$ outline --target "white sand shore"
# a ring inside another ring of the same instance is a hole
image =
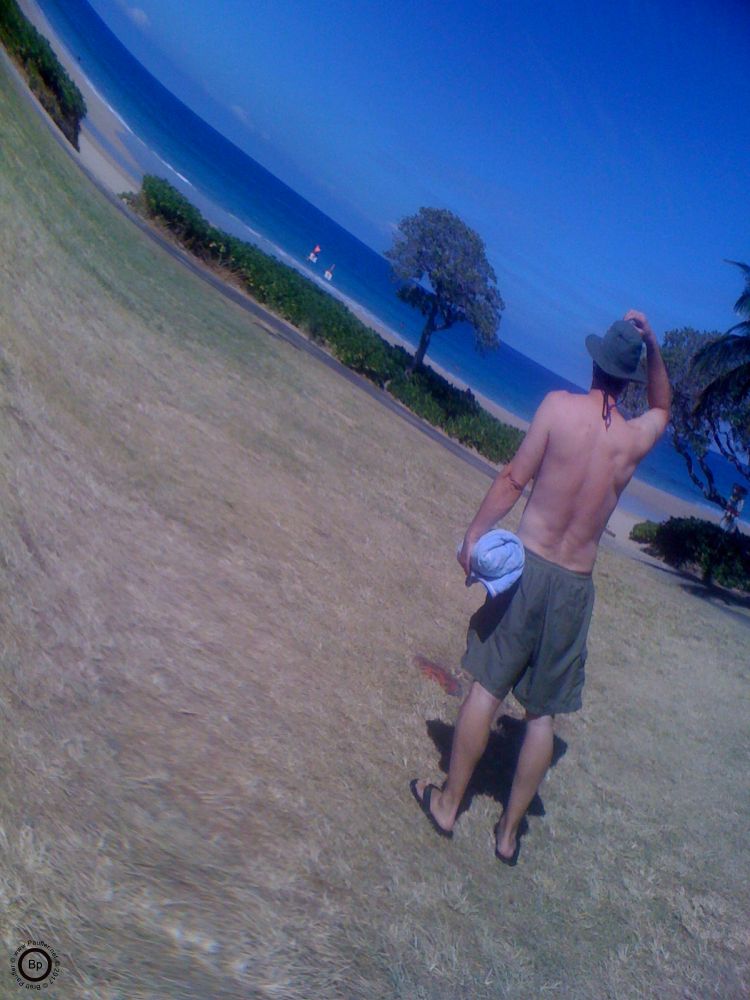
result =
[[[35,0],[18,0],[26,15],[49,40],[60,60],[82,91],[87,104],[88,114],[81,127],[79,162],[105,186],[115,194],[140,188],[142,171],[122,140],[128,129],[98,93],[82,71],[76,59],[57,36]],[[632,525],[646,518],[660,521],[672,516],[694,516],[718,522],[722,512],[683,500],[634,478],[611,517],[604,543],[630,554],[641,553],[642,549],[628,538]],[[356,314],[389,342],[413,349],[410,345],[363,307],[347,297],[341,296]],[[479,393],[473,392],[480,405],[499,419],[522,430],[528,428],[528,422]],[[460,389],[470,388],[461,379],[430,360],[433,368]]]

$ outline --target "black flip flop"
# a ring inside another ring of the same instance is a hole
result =
[[[411,792],[421,809],[430,822],[435,831],[441,836],[447,839],[452,839],[453,835],[453,831],[449,831],[442,828],[435,818],[431,811],[430,806],[432,792],[440,790],[433,784],[428,784],[425,788],[421,798],[417,791],[417,779],[413,779],[410,783],[410,788]]]
[[[499,819],[493,830],[493,834],[495,839],[495,856],[500,862],[509,867],[513,867],[516,866],[518,860],[520,849],[520,838],[517,834],[516,845],[513,855],[509,858],[502,855],[497,848],[497,833],[500,823]]]

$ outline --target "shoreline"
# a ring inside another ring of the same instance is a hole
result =
[[[118,195],[133,188],[138,189],[143,175],[137,163],[117,134],[127,128],[92,85],[35,0],[17,0],[22,12],[50,43],[58,59],[83,94],[87,107],[87,114],[81,123],[78,153],[71,147],[74,156],[108,189]]]
[[[34,0],[19,0],[19,5],[25,15],[49,41],[62,64],[80,89],[86,101],[88,114],[81,124],[79,153],[70,146],[70,152],[101,185],[116,196],[130,190],[137,191],[140,187],[143,171],[121,138],[122,133],[133,133],[89,81],[42,11]],[[699,501],[688,501],[644,482],[636,477],[628,485],[610,519],[603,541],[618,549],[626,549],[629,555],[644,553],[641,546],[629,540],[629,532],[634,524],[644,520],[662,521],[670,517],[694,517],[718,523],[723,512],[702,505]],[[430,359],[430,367],[460,390],[470,389],[480,405],[499,420],[521,430],[527,430],[529,422],[470,387],[466,382]],[[413,351],[414,347],[361,305],[345,295],[336,294],[352,312],[388,342]]]

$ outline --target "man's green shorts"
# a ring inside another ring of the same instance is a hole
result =
[[[594,602],[594,588],[591,574],[572,571],[549,561],[527,549],[523,574],[508,591],[486,601],[470,620],[463,666],[486,690],[502,700],[511,688],[518,701],[532,714],[541,715],[574,712],[582,706],[581,694],[585,678],[586,640]]]

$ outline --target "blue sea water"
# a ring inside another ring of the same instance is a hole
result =
[[[418,343],[421,316],[397,299],[388,261],[315,207],[206,123],[159,83],[120,43],[86,0],[38,0],[43,12],[86,76],[124,124],[120,139],[144,171],[165,177],[195,203],[213,223],[257,244],[304,271],[326,288],[319,271],[335,263],[335,294],[360,306],[412,345]],[[467,327],[434,336],[428,356],[488,398],[529,420],[544,395],[552,389],[582,389],[505,344],[484,357],[474,350],[472,333]],[[702,504],[703,496],[687,475],[684,463],[665,437],[640,466],[637,478],[681,498]],[[719,456],[709,456],[718,486],[727,494],[736,477],[731,466]],[[316,243],[322,246],[317,268],[306,263],[306,256]],[[110,146],[109,151],[116,159],[120,153]],[[551,343],[550,358],[553,364],[555,346]],[[106,145],[106,137],[96,137]]]

